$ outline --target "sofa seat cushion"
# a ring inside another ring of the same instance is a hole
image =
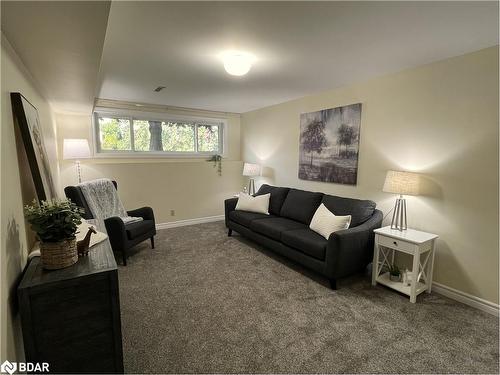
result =
[[[270,199],[269,209],[269,213],[279,216],[283,204],[288,193],[290,189],[288,188],[271,186],[264,183],[259,189],[255,196],[263,195],[269,193],[271,194]]]
[[[328,241],[323,237],[310,229],[306,228],[307,229],[302,229],[294,230],[283,232],[281,238],[283,243],[291,247],[300,251],[305,254],[320,260],[325,260],[326,249]]]
[[[259,219],[265,219],[274,217],[275,216],[265,214],[245,211],[231,211],[229,214],[229,219],[241,225],[248,227],[250,227],[250,223],[254,220]]]
[[[125,225],[125,229],[128,239],[131,240],[143,235],[149,232],[150,231],[154,230],[154,224],[153,220],[143,220],[141,221],[132,223]]]
[[[351,215],[351,221],[350,226],[351,228],[359,225],[370,219],[373,215],[376,207],[376,203],[370,200],[361,200],[357,199],[340,197],[331,195],[324,195],[322,201],[326,208],[334,214],[338,216]]]
[[[324,194],[323,193],[311,192],[294,189],[290,189],[281,209],[280,216],[295,220],[302,223],[309,225],[313,216],[320,204]]]
[[[307,228],[307,226],[301,223],[288,219],[284,218],[274,217],[275,218],[253,220],[250,225],[250,229],[256,232],[264,235],[275,240],[280,241],[282,233],[283,232],[291,230]]]

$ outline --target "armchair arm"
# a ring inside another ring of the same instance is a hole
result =
[[[239,199],[235,197],[235,198],[226,199],[224,202],[225,210],[225,222],[227,228],[229,217],[229,213],[232,211],[234,211],[238,200]]]
[[[328,240],[326,255],[326,267],[329,277],[334,278],[339,278],[350,274],[364,267],[371,261],[373,254],[374,235],[373,230],[379,228],[382,223],[383,215],[381,211],[375,210],[374,214],[369,220],[358,226],[332,233]]]
[[[122,251],[125,247],[127,240],[125,226],[121,218],[119,217],[111,217],[104,220],[105,225],[108,236],[113,250],[116,251]]]
[[[143,207],[136,209],[128,211],[126,212],[130,216],[137,217],[141,217],[145,220],[151,220],[155,221],[153,210],[151,207]]]

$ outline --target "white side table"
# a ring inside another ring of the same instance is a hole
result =
[[[388,226],[374,230],[375,234],[374,254],[372,270],[372,285],[379,283],[398,291],[409,296],[411,303],[415,303],[417,295],[425,291],[431,294],[435,241],[439,235],[409,229],[402,231],[392,229]],[[411,285],[408,286],[401,282],[390,281],[389,272],[382,273],[384,266],[391,266],[394,262],[394,257],[396,250],[413,256],[412,277]]]

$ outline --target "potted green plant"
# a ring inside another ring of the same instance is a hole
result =
[[[401,277],[401,272],[397,265],[393,264],[389,266],[389,276],[391,281],[399,282]]]
[[[82,223],[82,218],[83,210],[67,199],[59,200],[43,201],[39,204],[35,201],[30,205],[25,206],[25,215],[26,219],[30,224],[32,229],[36,234],[40,242],[41,261],[44,268],[49,269],[58,269],[70,266],[77,262],[78,258],[76,239],[76,233],[78,225]]]
[[[216,154],[212,156],[206,161],[211,162],[213,162],[213,166],[214,168],[217,167],[217,172],[219,176],[222,176],[222,156],[217,154]]]

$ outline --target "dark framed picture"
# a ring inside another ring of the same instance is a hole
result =
[[[19,128],[28,160],[37,196],[39,201],[52,199],[56,197],[55,189],[51,173],[50,166],[42,135],[42,130],[37,110],[21,93],[13,92],[11,95],[11,100],[15,122]]]
[[[359,142],[362,103],[350,105],[301,114],[300,123],[299,178],[305,180],[318,181],[352,185],[356,185],[357,181]]]

